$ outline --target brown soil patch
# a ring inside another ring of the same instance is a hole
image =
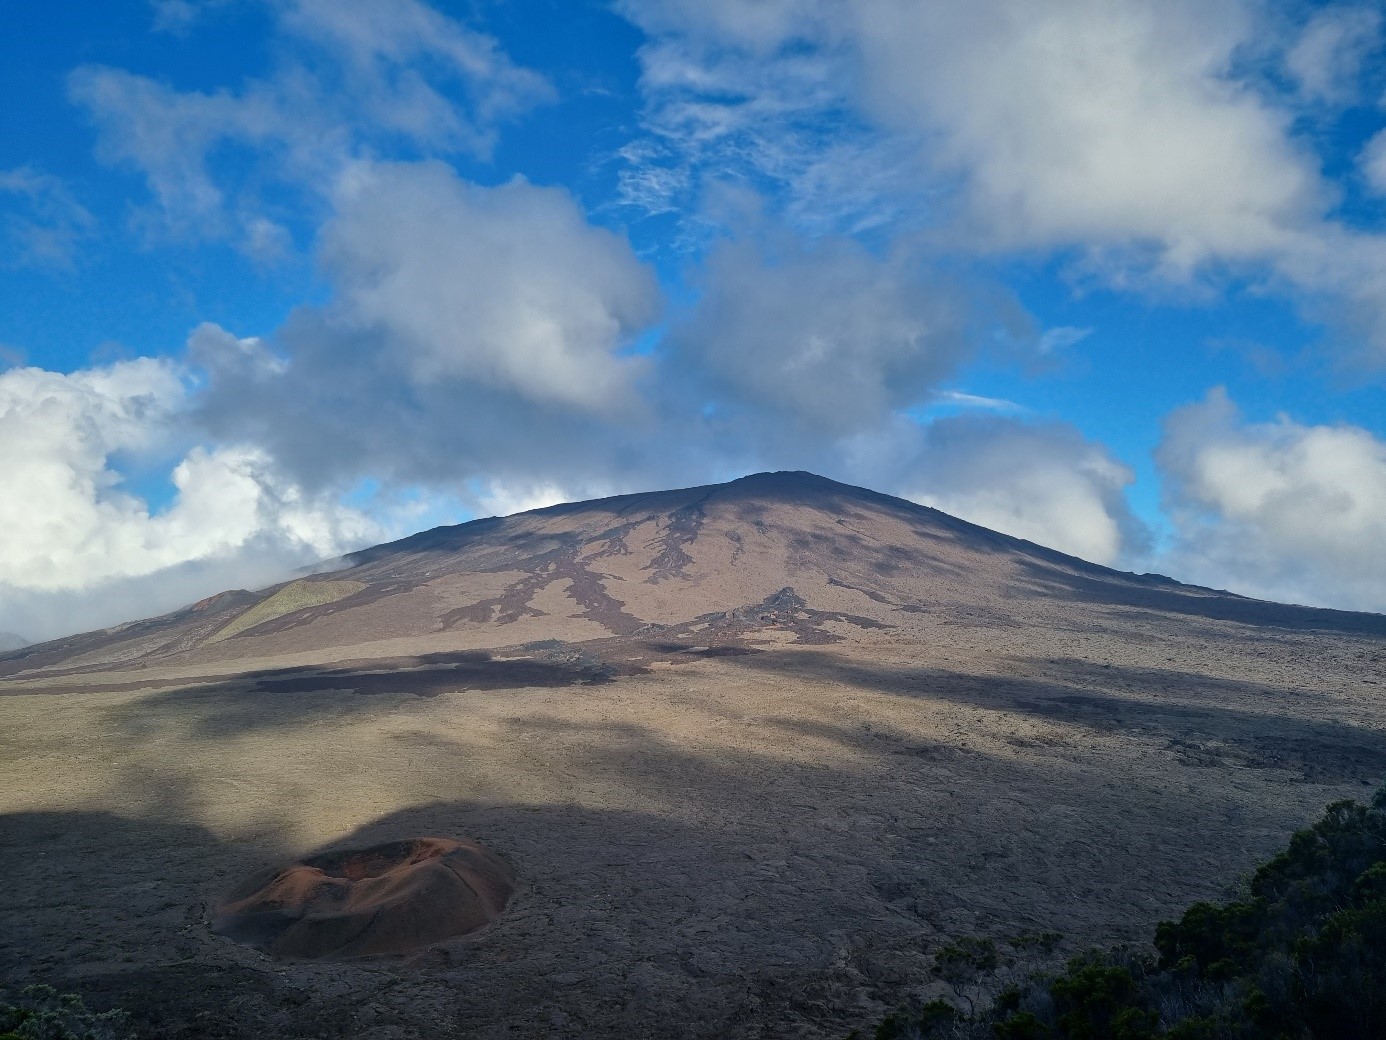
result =
[[[212,930],[281,958],[316,959],[406,954],[486,926],[502,912],[514,889],[514,875],[506,863],[484,847],[470,841],[435,838],[417,838],[360,849],[324,853],[284,867],[263,871],[229,894],[214,916]]]

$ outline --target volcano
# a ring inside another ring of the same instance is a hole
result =
[[[45,678],[138,670],[197,669],[213,674],[373,659],[417,658],[437,664],[448,654],[518,648],[588,644],[621,658],[655,638],[707,643],[710,653],[751,646],[837,642],[938,645],[939,628],[1036,629],[1124,610],[1161,625],[1192,619],[1295,629],[1386,634],[1386,617],[1272,604],[1176,582],[1163,576],[1120,573],[965,522],[933,509],[804,473],[762,473],[725,484],[568,504],[432,530],[347,556],[315,574],[257,592],[227,591],[170,615],[31,647],[0,660],[0,675]]]
[[[709,486],[569,504],[433,530],[357,553],[269,589],[227,591],[172,614],[0,653],[0,869],[15,907],[0,932],[0,979],[80,984],[136,1011],[149,1036],[176,1022],[209,1036],[498,1036],[843,1037],[910,999],[956,996],[937,955],[962,940],[987,939],[1042,966],[1096,943],[1146,940],[1154,923],[1217,894],[1332,800],[1366,794],[1386,776],[1386,617],[1276,604],[1094,565],[899,499],[802,473],[769,473]],[[407,938],[342,947],[318,938],[276,960],[237,939],[228,891],[277,926],[306,916],[367,936],[378,904],[341,894],[347,926],[317,904],[348,890],[327,868],[369,849],[412,849],[484,847],[505,865],[506,899],[469,911],[412,851],[373,881],[409,923]],[[244,880],[309,877],[312,897],[282,913],[282,893]],[[338,953],[329,973],[304,958]]]

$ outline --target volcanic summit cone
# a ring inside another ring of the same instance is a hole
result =
[[[769,473],[711,486],[574,503],[436,529],[347,556],[336,569],[256,592],[225,592],[174,614],[27,648],[0,661],[0,675],[112,672],[162,667],[208,674],[386,658],[467,668],[485,656],[439,657],[460,652],[621,639],[680,639],[726,647],[756,643],[861,641],[897,643],[925,638],[943,622],[992,619],[996,626],[1049,625],[1058,614],[1091,607],[1116,607],[1237,622],[1382,632],[1386,618],[1259,602],[1154,576],[1121,573],[967,523],[932,509],[804,473]],[[526,677],[542,682],[543,668]]]

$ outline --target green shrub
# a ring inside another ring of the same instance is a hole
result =
[[[0,1040],[134,1040],[134,1034],[128,1029],[128,1016],[119,1009],[98,1013],[88,1009],[80,996],[60,993],[50,986],[37,985],[24,988],[18,995],[0,1000]]]
[[[996,1024],[994,1030],[997,1040],[1047,1040],[1054,1035],[1049,1027],[1032,1012],[1025,1011],[1011,1014]]]
[[[1071,962],[1068,971],[1052,982],[1050,991],[1059,1009],[1058,1022],[1063,1036],[1076,1040],[1141,1040],[1154,1035],[1155,1017],[1138,1005],[1139,995],[1135,978],[1129,968],[1095,959],[1079,959]]]
[[[995,941],[991,939],[980,939],[973,937],[962,937],[940,949],[935,956],[936,967],[941,975],[972,975],[995,970],[1000,962]]]
[[[935,1034],[944,1027],[954,1024],[961,1016],[955,1007],[943,1000],[932,1000],[914,1013],[901,1013],[889,1016],[880,1024],[875,1033],[875,1040],[910,1040]]]

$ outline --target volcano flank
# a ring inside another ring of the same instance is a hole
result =
[[[145,1023],[210,1022],[199,1035],[842,1037],[910,998],[943,995],[935,954],[964,935],[1020,942],[1058,932],[1057,958],[1094,944],[1138,939],[1193,900],[1215,896],[1331,800],[1359,795],[1386,777],[1386,617],[1282,605],[1100,567],[911,503],[803,473],[768,473],[710,486],[575,503],[429,531],[360,552],[268,590],[225,592],[168,615],[1,653],[0,868],[20,913],[0,933],[0,973],[7,981],[73,981],[135,1009]]]

